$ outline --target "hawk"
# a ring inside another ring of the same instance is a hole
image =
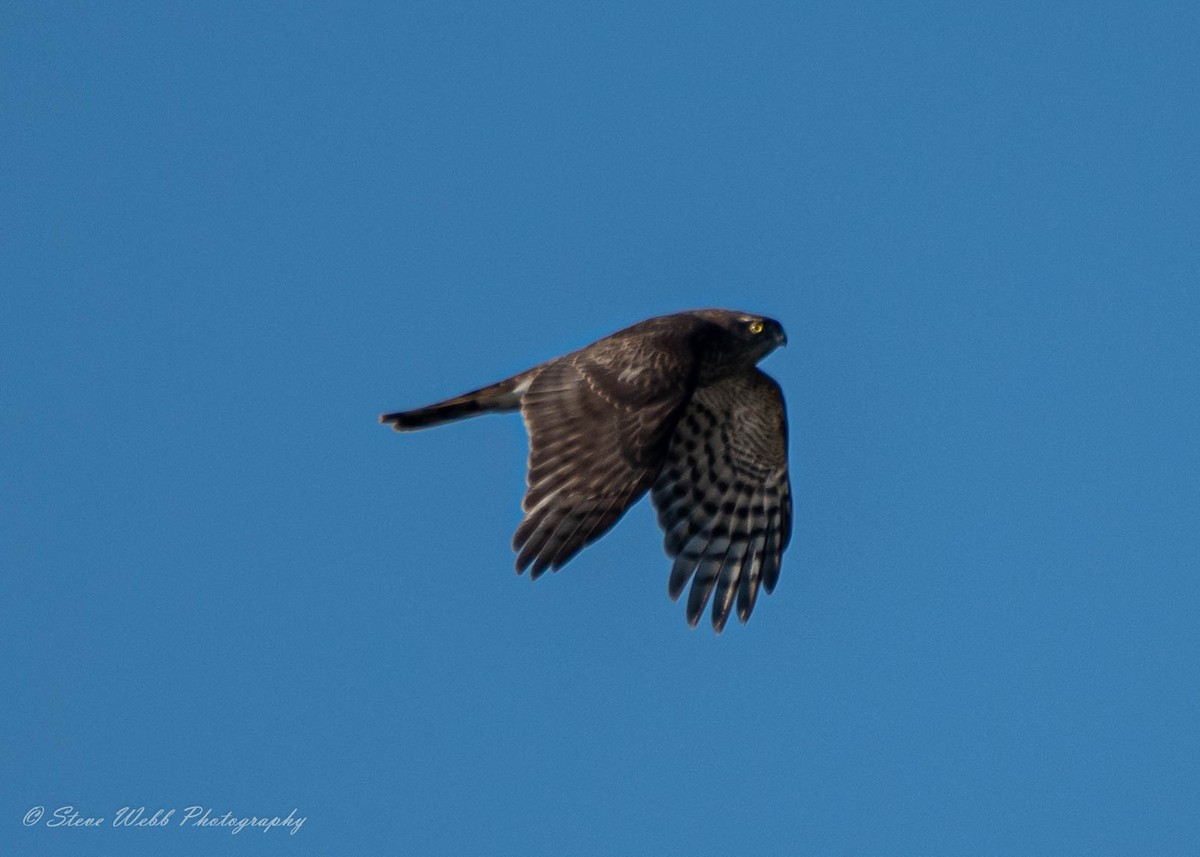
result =
[[[548,569],[557,570],[585,546],[601,537],[648,490],[673,563],[667,591],[676,601],[690,580],[686,619],[694,628],[712,597],[711,622],[719,634],[735,605],[739,621],[747,622],[761,588],[770,594],[778,581],[782,554],[790,539],[792,510],[787,462],[787,426],[784,401],[779,385],[755,365],[787,339],[780,323],[767,317],[713,308],[651,318],[495,384],[426,407],[381,415],[380,421],[399,431],[412,431],[484,413],[520,410],[530,439],[524,517],[513,538],[517,574],[529,569],[534,580]]]

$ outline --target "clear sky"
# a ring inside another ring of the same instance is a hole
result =
[[[0,14],[0,602],[0,852],[19,855],[1196,854],[1200,809],[1200,13],[1196,4],[406,3],[386,4],[6,4]],[[651,315],[708,305],[756,311],[782,320],[791,343],[763,363],[788,396],[796,522],[779,586],[744,627],[690,629],[665,592],[669,563],[647,502],[555,576],[515,577],[508,540],[519,520],[526,441],[517,416],[492,416],[407,436],[379,427],[376,416],[487,384]],[[297,833],[180,825],[191,806],[234,817],[304,816]],[[175,811],[167,828],[114,828],[123,806]],[[105,821],[98,829],[48,826],[63,806]]]

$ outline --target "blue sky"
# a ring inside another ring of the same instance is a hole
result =
[[[116,7],[25,3],[0,12],[0,254],[6,262],[0,332],[0,685],[0,843],[12,854],[1190,854],[1200,836],[1200,526],[1200,111],[1200,16],[1194,4],[602,4],[122,4]],[[424,404],[501,378],[650,315],[708,305],[764,312],[784,322],[791,344],[763,363],[788,396],[796,525],[779,586],[745,626],[691,631],[665,593],[669,564],[647,503],[557,574],[532,583],[513,574],[509,538],[519,519],[526,443],[519,418],[490,417],[402,437],[376,424],[379,412]],[[305,816],[298,833],[179,826],[191,805],[222,816]],[[112,827],[121,806],[177,811],[162,830]],[[46,826],[62,806],[106,821],[97,829]]]

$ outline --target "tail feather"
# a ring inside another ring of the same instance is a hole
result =
[[[532,371],[519,374],[503,381],[461,395],[441,402],[412,410],[387,413],[380,416],[380,424],[390,424],[397,431],[411,431],[426,428],[492,411],[503,412],[517,410],[520,406],[521,400],[532,379]]]

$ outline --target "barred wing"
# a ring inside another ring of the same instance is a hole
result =
[[[689,624],[695,626],[712,595],[712,624],[718,632],[724,628],[736,596],[738,618],[744,623],[752,612],[761,585],[769,594],[777,584],[782,554],[790,539],[792,511],[787,463],[787,424],[782,392],[776,382],[756,368],[696,390],[671,439],[665,463],[650,492],[665,536],[665,550],[674,560],[669,582],[669,594],[674,601],[692,580],[686,613]]]
[[[550,362],[540,370],[523,396],[521,409],[530,437],[530,454],[523,508],[526,514],[513,539],[518,574],[529,567],[534,579],[548,569],[557,570],[585,546],[600,537],[647,491],[663,464],[674,427],[684,409],[690,389],[691,358],[677,359],[648,342],[641,348],[603,341],[589,348]]]

